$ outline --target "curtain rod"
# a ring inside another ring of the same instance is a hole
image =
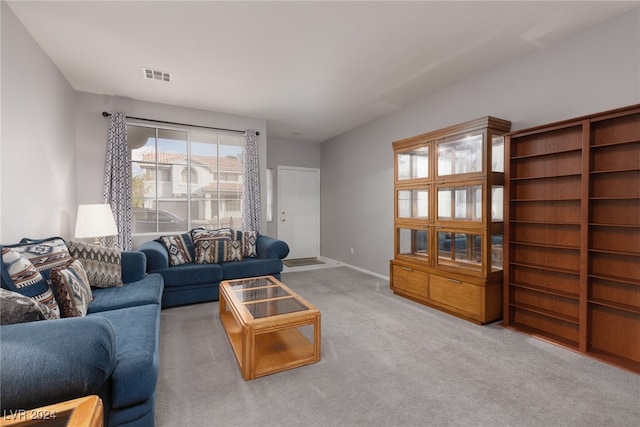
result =
[[[148,121],[158,123],[172,125],[186,126],[202,128],[216,130],[243,133],[243,135],[245,131],[238,130],[206,126],[181,123],[166,121],[157,120],[130,116],[126,116],[126,118],[131,119],[144,121]],[[110,117],[111,113],[106,112],[102,112],[102,117]],[[255,135],[261,135],[257,130]]]

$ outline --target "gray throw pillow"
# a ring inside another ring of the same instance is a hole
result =
[[[15,292],[0,288],[0,324],[5,325],[43,320],[56,319],[60,317],[52,310],[45,305],[33,299]]]
[[[84,268],[88,281],[91,286],[100,288],[117,287],[123,286],[121,264],[121,253],[119,249],[105,247],[74,241],[68,241],[67,245],[70,255],[78,259]]]

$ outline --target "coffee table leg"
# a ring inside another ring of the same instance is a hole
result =
[[[320,313],[318,313],[316,321],[314,325],[314,346],[315,356],[316,362],[320,360],[321,354],[321,317]]]
[[[226,310],[226,301],[223,293],[221,292],[219,295],[219,318]]]
[[[244,328],[242,335],[244,343],[243,342],[242,357],[242,364],[241,369],[242,375],[245,380],[250,380],[255,378],[255,333],[253,328]]]

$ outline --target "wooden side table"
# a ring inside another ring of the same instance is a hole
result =
[[[101,399],[97,396],[91,395],[84,397],[75,399],[35,409],[10,411],[5,411],[0,419],[0,427],[103,427],[103,405]]]

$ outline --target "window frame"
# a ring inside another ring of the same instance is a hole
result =
[[[194,195],[194,185],[203,187],[215,183],[216,187],[211,194],[210,203],[218,209],[204,220],[211,222],[216,218],[213,228],[219,228],[228,218],[221,218],[221,206],[226,199],[241,206],[243,197],[241,187],[239,190],[240,200],[223,198],[221,184],[231,181],[223,177],[230,175],[229,169],[221,167],[220,147],[234,144],[226,144],[221,141],[221,136],[226,135],[236,136],[236,132],[229,132],[191,126],[177,126],[158,124],[135,120],[129,120],[126,127],[133,126],[155,130],[153,138],[155,138],[154,151],[156,155],[154,161],[134,160],[132,154],[135,149],[130,148],[128,140],[129,166],[132,171],[131,179],[134,179],[133,168],[134,164],[154,164],[154,170],[148,169],[141,176],[153,183],[154,189],[152,197],[143,196],[143,201],[149,199],[153,200],[154,208],[147,208],[143,206],[143,209],[155,210],[156,224],[155,231],[132,232],[133,236],[156,235],[169,233],[161,229],[159,220],[160,214],[163,210],[159,204],[163,199],[159,193],[159,183],[171,183],[177,185],[186,186],[186,193],[173,193],[175,200],[186,203],[187,217],[185,221],[187,225],[185,232],[199,225],[194,225],[193,211],[192,206],[207,197]],[[202,142],[192,138],[192,131],[202,132],[203,129],[215,136],[215,153],[216,165],[210,167],[213,178],[206,184],[206,177],[201,177],[193,161],[192,150],[192,144]],[[163,138],[158,134],[162,130],[185,132],[186,136],[186,162],[173,164],[159,162],[157,154],[159,153],[158,140]],[[169,171],[169,181],[158,181],[160,167],[165,166],[173,167],[180,165],[186,172],[187,183],[182,182],[182,170],[176,170],[177,176],[173,176]],[[238,157],[241,169],[234,181],[242,185],[244,172],[242,168],[244,142],[241,135],[238,135],[240,152]],[[166,211],[176,216],[181,216],[173,211]],[[197,174],[197,180],[193,180],[193,173]],[[136,219],[132,218],[132,229]],[[132,203],[135,195],[132,193]]]

